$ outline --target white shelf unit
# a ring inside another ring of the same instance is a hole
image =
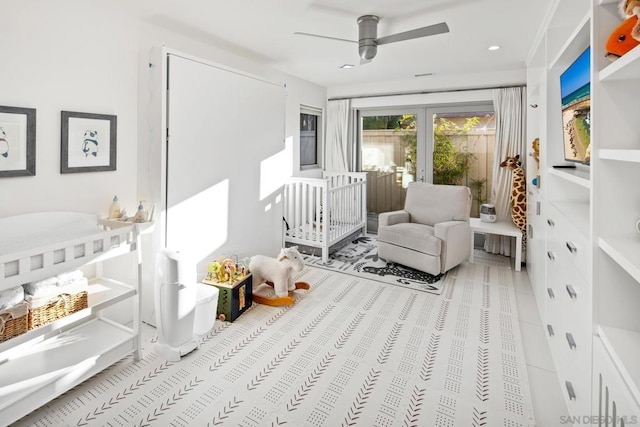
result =
[[[637,178],[640,174],[640,135],[637,100],[640,95],[640,45],[613,62],[604,58],[604,45],[611,32],[621,21],[617,8],[619,1],[593,0],[593,43],[598,47],[592,76],[593,116],[592,139],[597,141],[597,152],[593,164],[595,234],[597,238],[594,267],[594,318],[597,338],[602,345],[601,370],[615,373],[607,390],[626,405],[618,408],[618,416],[628,416],[640,414],[640,365],[636,359],[640,349],[640,317],[637,310],[640,305],[640,234],[636,233],[635,224],[640,217],[640,188],[637,184]],[[594,384],[600,379],[601,371],[594,369]]]
[[[598,76],[600,81],[602,82],[618,80],[628,80],[636,79],[640,72],[640,46],[636,46],[634,49],[623,56],[619,59],[613,62],[599,72]]]
[[[93,268],[99,274],[109,271],[115,275],[129,276],[130,281],[126,282],[107,277],[95,277],[89,281],[88,308],[0,343],[0,421],[12,423],[128,355],[132,354],[138,360],[141,356],[139,280],[141,271],[138,226],[132,225],[114,229],[107,224],[100,225],[97,216],[88,214],[54,212],[30,214],[0,219],[0,290],[43,279],[71,270]],[[110,318],[104,312],[126,302],[125,310],[132,310],[126,318],[132,320],[122,323]],[[130,268],[127,274],[104,265],[117,258],[123,258]]]
[[[582,416],[591,413],[592,396],[591,377],[593,328],[593,277],[592,270],[593,248],[592,232],[593,226],[593,171],[590,166],[565,161],[564,154],[560,76],[567,68],[591,43],[592,7],[590,0],[553,0],[542,26],[540,42],[534,45],[527,67],[527,87],[531,85],[528,103],[536,105],[533,120],[528,123],[528,140],[540,138],[540,186],[534,194],[540,207],[534,212],[528,212],[529,231],[533,236],[527,268],[547,337],[558,379],[558,386],[562,389],[568,411],[572,416]],[[528,170],[528,184],[536,174]],[[559,165],[571,165],[575,168],[553,168]]]
[[[554,0],[542,29],[543,39],[535,44],[527,74],[529,94],[539,106],[528,128],[530,138],[540,137],[541,144],[541,185],[536,196],[542,205],[539,218],[529,216],[531,225],[547,227],[542,237],[544,250],[532,252],[533,264],[545,263],[543,284],[538,273],[529,273],[534,289],[545,287],[545,292],[535,292],[544,325],[548,325],[548,340],[561,387],[570,382],[574,387],[565,396],[570,415],[617,416],[614,425],[621,425],[621,418],[626,423],[640,413],[640,365],[637,361],[640,345],[640,236],[634,225],[640,218],[640,127],[638,121],[640,90],[640,46],[612,62],[605,57],[605,44],[611,33],[622,21],[618,9],[619,0]],[[565,165],[562,140],[559,76],[587,46],[591,46],[591,166],[577,164],[575,169],[553,169],[554,165]],[[563,333],[569,329],[578,346],[567,351]],[[541,73],[540,58],[545,58],[546,69]],[[583,398],[591,394],[590,404]]]
[[[549,175],[552,175],[587,189],[591,188],[590,172],[587,170],[575,168],[563,168],[561,169],[551,168],[547,171]]]
[[[599,158],[602,160],[610,160],[623,162],[640,163],[640,149],[600,149],[599,152]]]

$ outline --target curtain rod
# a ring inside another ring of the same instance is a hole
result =
[[[389,93],[385,93],[364,95],[344,96],[340,96],[328,98],[328,101],[350,99],[357,99],[379,97],[401,96],[406,95],[419,95],[435,93],[456,92],[460,92],[484,90],[495,89],[514,88],[518,88],[527,87],[523,83],[522,85],[504,86],[482,87],[475,88],[455,89],[445,89],[437,90],[417,91],[403,92]]]

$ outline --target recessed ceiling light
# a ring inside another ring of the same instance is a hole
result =
[[[494,51],[498,50],[502,47],[498,45],[493,45],[487,48],[489,49],[487,50]]]
[[[414,77],[421,77],[434,76],[435,74],[431,72],[429,72],[425,73],[415,74]]]
[[[343,64],[343,65],[338,68],[346,69],[349,69],[354,68],[354,65],[352,64]]]

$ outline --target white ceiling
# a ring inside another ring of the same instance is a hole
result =
[[[145,0],[138,3],[142,8],[143,19],[153,23],[249,58],[292,75],[328,88],[353,84],[415,80],[414,74],[435,73],[435,78],[478,73],[493,73],[508,70],[525,70],[525,60],[551,0],[271,0],[193,0],[185,1],[163,0]],[[357,17],[367,14],[379,15],[378,37],[426,26],[446,21],[450,29],[449,33],[379,46],[377,55],[370,64],[360,65],[357,44],[297,35],[293,32],[313,33],[353,40],[358,38]],[[493,52],[486,50],[491,45],[500,45],[501,49]],[[357,65],[352,69],[339,69],[345,63]]]

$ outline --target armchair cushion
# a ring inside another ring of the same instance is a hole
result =
[[[442,240],[434,236],[434,227],[413,223],[401,223],[388,227],[379,227],[379,240],[385,242],[398,246],[411,249],[437,257],[441,256],[441,250]]]

